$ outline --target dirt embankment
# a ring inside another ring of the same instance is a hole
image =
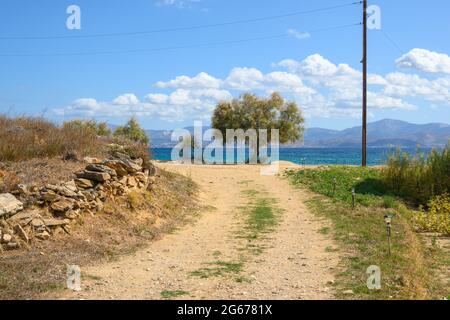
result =
[[[82,267],[95,262],[105,263],[122,255],[132,252],[180,224],[190,213],[195,211],[196,205],[194,198],[195,186],[190,179],[161,170],[151,179],[151,183],[139,183],[133,175],[143,175],[138,172],[124,179],[119,177],[101,183],[97,182],[91,187],[95,189],[80,189],[73,194],[60,195],[61,192],[69,192],[63,186],[47,190],[51,185],[45,174],[37,167],[29,168],[42,174],[32,181],[45,180],[47,185],[43,190],[44,194],[52,193],[51,202],[42,201],[40,192],[36,193],[36,202],[42,204],[44,208],[25,206],[25,210],[3,221],[8,232],[17,237],[10,241],[20,242],[20,248],[12,251],[8,250],[0,253],[0,299],[41,298],[60,290],[64,289],[67,265],[78,265]],[[19,221],[13,230],[7,222],[19,215],[23,216],[28,214],[31,209],[36,221],[44,221],[47,214],[53,219],[69,224],[70,229],[53,228],[44,224],[41,228],[51,228],[48,230],[36,230],[39,226],[30,224],[30,221]],[[89,206],[90,202],[83,193],[89,190],[102,197],[102,201],[95,201],[98,205],[93,211]],[[63,202],[76,203],[78,207],[59,213],[54,211]],[[28,235],[28,241],[24,241],[17,232],[18,224]],[[37,232],[45,232],[50,236],[45,238],[30,237]],[[82,168],[80,163],[75,163],[67,168],[78,170]],[[66,169],[57,174],[74,178]],[[68,223],[68,215],[77,212]],[[118,189],[106,187],[115,183]],[[59,160],[52,160],[60,166],[63,162]],[[96,173],[105,177],[105,173]],[[42,212],[47,207],[48,213]],[[69,196],[76,197],[72,200]]]

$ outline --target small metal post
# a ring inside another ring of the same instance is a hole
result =
[[[335,195],[336,191],[336,186],[337,182],[336,178],[333,178],[333,197]]]
[[[389,214],[384,216],[385,219],[387,235],[388,239],[388,254],[391,255],[391,230],[392,218],[393,216]]]
[[[354,210],[355,206],[355,202],[356,198],[355,188],[352,188],[352,207]]]

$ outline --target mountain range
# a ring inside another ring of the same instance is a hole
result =
[[[442,147],[448,144],[450,140],[450,125],[441,123],[419,124],[414,124],[398,120],[386,119],[377,122],[369,123],[367,129],[367,143],[369,148],[398,146],[399,147],[409,147],[414,148],[418,146],[425,147]],[[298,142],[286,145],[283,147],[307,147],[316,148],[339,147],[360,147],[361,141],[361,126],[341,130],[334,130],[319,128],[309,128],[305,130],[304,142]],[[152,147],[161,148],[168,147],[172,147],[176,144],[171,141],[171,130],[146,130],[151,139]],[[185,128],[192,132],[193,127]]]

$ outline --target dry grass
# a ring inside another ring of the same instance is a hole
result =
[[[85,215],[75,224],[71,226],[71,235],[61,233],[51,240],[43,242],[37,241],[31,244],[30,250],[4,252],[0,261],[0,299],[37,299],[55,296],[55,290],[64,290],[66,275],[66,265],[78,265],[82,267],[89,264],[102,262],[117,258],[120,255],[134,252],[138,248],[144,246],[151,240],[158,239],[165,233],[170,232],[179,225],[188,221],[196,211],[197,206],[194,196],[197,187],[187,178],[161,170],[151,190],[136,193],[131,196],[139,199],[139,203],[134,203],[135,208],[131,210],[129,200],[127,196],[108,201],[105,205],[103,212],[93,216]]]
[[[57,126],[51,122],[42,118],[30,117],[21,116],[23,117],[10,118],[4,115],[0,115],[0,161],[21,161],[36,158],[51,158],[57,156],[63,156],[68,154],[87,155],[98,154],[103,144],[101,140],[90,130],[74,126]]]

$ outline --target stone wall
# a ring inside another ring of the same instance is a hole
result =
[[[88,163],[84,170],[74,173],[74,179],[57,185],[46,185],[40,188],[29,188],[20,184],[13,193],[0,194],[0,251],[16,249],[22,247],[26,247],[33,241],[44,241],[50,238],[57,232],[63,232],[70,233],[70,224],[79,217],[86,214],[92,215],[103,210],[103,204],[107,199],[125,195],[133,190],[146,190],[154,181],[157,169],[152,165],[148,168],[143,168],[143,159],[131,159],[128,155],[117,152],[109,158],[102,161],[93,158],[85,158]]]

